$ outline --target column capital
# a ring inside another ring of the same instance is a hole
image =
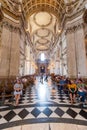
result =
[[[20,28],[12,24],[7,21],[3,21],[3,26],[10,30],[10,31],[15,32],[19,32]]]
[[[83,18],[84,21],[87,25],[87,8],[84,13]]]
[[[84,23],[80,23],[73,25],[74,26],[67,27],[65,34],[73,33],[80,29],[84,27]]]
[[[3,20],[4,16],[2,11],[1,2],[0,4],[0,22]]]

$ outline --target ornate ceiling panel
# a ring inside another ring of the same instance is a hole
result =
[[[42,39],[38,39],[37,43],[39,44],[46,45],[44,44],[49,44],[50,42],[50,41],[44,38],[45,39],[40,38]]]
[[[32,44],[37,55],[41,53],[41,51],[43,51],[48,55],[46,56],[51,56],[48,54],[52,53],[51,51],[54,46],[55,44],[56,46],[56,42],[59,35],[59,33],[58,31],[61,25],[61,23],[63,20],[64,15],[65,13],[69,15],[70,14],[78,9],[84,0],[0,0],[0,2],[3,6],[5,11],[8,11],[4,13],[7,13],[13,17],[13,14],[19,18],[19,14],[20,14],[24,13],[25,19],[28,22],[24,22],[27,23],[27,31],[29,32]],[[85,13],[84,16],[84,20],[87,21],[86,18]]]
[[[34,18],[35,24],[40,27],[45,27],[51,24],[52,20],[52,15],[46,12],[37,12],[39,13],[35,13]],[[44,18],[45,20],[46,21],[43,20]]]
[[[51,49],[52,45],[54,45],[55,41],[55,38],[57,34],[58,36],[58,31],[60,24],[60,22],[62,18],[65,11],[65,5],[64,0],[22,0],[22,4],[23,10],[25,14],[26,18],[28,22],[28,26],[27,30],[29,31],[31,38],[32,43],[35,49],[36,49],[37,54],[38,56],[39,51],[43,51],[47,53],[49,56],[49,53]]]
[[[58,33],[59,24],[58,22],[58,18],[54,15],[48,12],[44,11],[39,11],[41,12],[36,12],[29,17],[27,21],[28,21],[28,26],[27,31],[29,31],[31,38],[32,44],[35,50],[36,50],[37,56],[40,50],[40,52],[42,51],[46,52],[47,51],[46,55],[47,54],[48,54],[51,49],[52,45],[54,45],[53,42],[54,44],[54,40],[56,36]]]
[[[36,48],[38,51],[46,51],[50,48],[49,47],[48,45],[38,45],[37,43]]]
[[[36,12],[37,11],[46,11],[51,13],[57,16],[57,17],[61,17],[62,10],[63,12],[65,8],[64,0],[23,0],[23,8],[25,11],[27,17]]]
[[[48,37],[50,34],[51,33],[50,30],[49,30],[46,28],[40,28],[42,29],[38,29],[35,34],[39,37]]]

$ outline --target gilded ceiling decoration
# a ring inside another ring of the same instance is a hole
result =
[[[52,18],[51,14],[50,14],[46,12],[39,12],[34,15],[34,20],[37,26],[44,27],[45,27],[51,24],[52,20]],[[43,14],[45,17],[45,22],[43,19]]]
[[[47,51],[49,48],[49,46],[47,45],[37,45],[36,48],[38,51]]]
[[[87,9],[86,9],[84,14],[83,17],[84,22],[87,24]]]
[[[41,11],[39,12],[37,12],[33,14],[29,17],[27,21],[28,21],[28,28],[27,30],[29,31],[31,38],[32,43],[36,51],[36,55],[37,53],[38,55],[39,51],[47,51],[48,54],[50,50],[50,48],[55,44],[51,44],[54,43],[54,38],[55,40],[56,35],[58,35],[58,29],[59,27],[58,18],[54,15],[48,12],[44,11],[45,12]]]
[[[57,39],[59,35],[59,30],[61,26],[61,21],[62,21],[65,14],[66,13],[73,10],[71,9],[78,4],[76,4],[76,0],[72,1],[73,0],[22,0],[23,11],[24,11],[26,18],[28,22],[28,29],[27,29],[30,33],[32,43],[34,47],[35,49],[36,47],[36,52],[38,55],[39,51],[47,51],[48,56],[50,53],[50,49],[51,51],[53,47],[56,43]]]
[[[42,44],[42,45],[50,43],[50,41],[45,38],[44,39],[40,38],[42,39],[38,39],[37,42],[38,44]]]
[[[34,33],[39,37],[47,37],[53,32],[47,28],[41,28],[39,29]],[[52,35],[53,35],[53,34],[52,33]]]
[[[57,16],[57,17],[61,17],[62,10],[63,12],[65,8],[64,0],[24,0],[22,1],[23,5],[23,8],[25,11],[26,16],[28,17],[34,13],[36,12],[43,11],[49,12]]]

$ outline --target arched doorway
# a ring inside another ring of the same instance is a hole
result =
[[[40,73],[45,73],[45,66],[43,65],[41,66],[40,67]]]

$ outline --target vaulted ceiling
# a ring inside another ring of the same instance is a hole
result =
[[[28,17],[34,13],[38,11],[45,11],[53,14],[56,15],[56,16],[61,18],[62,16],[62,12],[64,11],[65,7],[65,5],[64,0],[22,0],[23,8],[26,13],[27,18]]]
[[[15,11],[19,10],[19,6],[18,6],[21,2],[21,6],[22,12],[23,12],[27,22],[27,26],[26,31],[28,31],[30,35],[31,42],[35,51],[36,57],[37,58],[39,58],[39,55],[43,52],[45,53],[47,57],[45,58],[49,59],[49,58],[52,53],[53,48],[57,45],[58,39],[60,34],[61,24],[65,14],[68,10],[69,12],[73,9],[74,9],[77,4],[80,0],[0,0],[1,1],[2,1],[3,5],[7,6],[6,8],[11,11]]]
[[[60,28],[60,24],[63,17],[63,15],[65,11],[65,7],[64,0],[22,0],[22,4],[24,13],[28,23],[27,31],[29,31],[32,43],[36,53],[35,53],[38,59],[39,54],[40,55],[43,51],[47,57],[48,59],[50,55],[54,46],[55,46],[58,38],[59,32],[58,32]]]

